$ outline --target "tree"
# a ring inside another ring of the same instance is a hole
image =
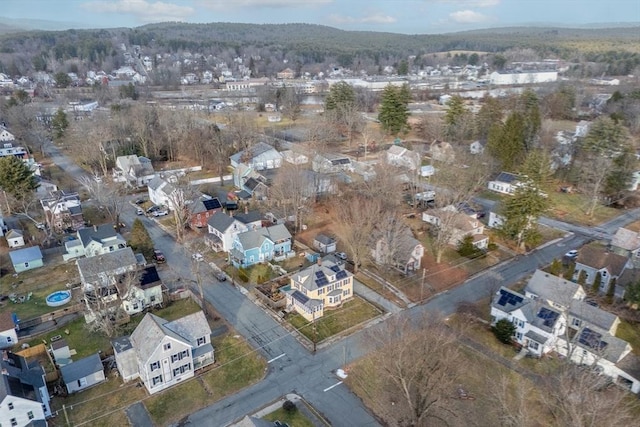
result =
[[[302,111],[301,107],[302,101],[302,96],[295,87],[284,87],[278,89],[278,102],[279,108],[287,118],[294,122],[299,118]]]
[[[167,196],[169,206],[172,212],[175,225],[176,241],[182,242],[185,230],[188,226],[190,222],[192,214],[191,208],[199,197],[201,193],[194,186],[190,185],[189,180],[187,176],[183,176],[171,181],[171,184],[174,190]]]
[[[551,165],[551,159],[547,152],[540,149],[534,149],[527,154],[521,167],[519,170],[520,175],[525,177],[538,188],[543,191],[549,191],[553,180],[553,171]]]
[[[609,280],[609,283],[606,294],[606,301],[608,304],[612,304],[614,300],[616,287],[617,279],[618,278],[614,277]]]
[[[569,261],[565,271],[564,276],[567,280],[572,280],[575,272],[576,264],[574,261]]]
[[[126,203],[125,197],[126,193],[125,183],[98,181],[87,177],[83,177],[79,181],[89,194],[106,213],[109,219],[117,230],[120,230],[120,216]]]
[[[504,56],[500,54],[496,54],[493,58],[492,64],[497,70],[501,70],[505,67],[507,60]]]
[[[51,124],[54,136],[54,138],[59,139],[63,137],[66,131],[69,126],[69,122],[66,114],[60,107],[54,115],[51,120]]]
[[[274,177],[269,192],[269,203],[280,209],[280,213],[286,218],[290,216],[296,216],[294,227],[295,232],[300,231],[302,225],[305,221],[305,216],[318,195],[328,192],[330,188],[325,188],[323,177],[308,170],[300,165],[285,162]]]
[[[586,283],[587,275],[587,274],[585,270],[580,270],[578,274],[578,276],[577,283],[582,286],[584,287]]]
[[[458,342],[458,334],[443,323],[440,319],[426,317],[412,323],[407,317],[396,317],[385,322],[381,330],[368,334],[368,341],[374,344],[376,348],[371,357],[371,362],[355,370],[350,374],[355,384],[365,392],[373,403],[375,412],[379,414],[386,424],[396,426],[420,426],[433,425],[447,422],[454,412],[454,405],[450,395],[455,390],[460,378],[461,370],[459,365],[461,357]]]
[[[504,236],[509,239],[514,240],[518,248],[525,250],[525,244],[535,245],[539,239],[539,234],[536,226],[538,219],[549,207],[549,200],[540,190],[536,185],[530,182],[525,182],[515,190],[514,194],[505,201],[502,206],[502,214],[505,219],[499,231]]]
[[[406,97],[406,91],[389,84],[385,88],[382,94],[378,118],[384,131],[392,135],[397,135],[408,130],[408,119],[409,115],[408,106],[409,101]]]
[[[624,300],[631,304],[640,304],[640,280],[627,285],[626,289],[624,293]]]
[[[134,84],[130,83],[127,85],[120,86],[119,91],[119,95],[121,99],[128,98],[132,99],[133,100],[137,100],[139,96],[139,94]]]
[[[481,256],[483,252],[473,244],[473,235],[467,235],[459,242],[457,250],[458,254],[464,257],[472,259]]]
[[[595,276],[594,279],[593,283],[591,287],[591,291],[592,295],[596,296],[599,294],[601,285],[602,283],[602,276],[600,272],[598,271]]]
[[[146,259],[153,259],[154,244],[146,228],[140,219],[136,218],[132,225],[128,245],[137,253],[142,253]]]
[[[405,60],[401,60],[397,67],[397,74],[401,76],[406,76],[409,72],[409,66],[407,61]]]
[[[499,341],[505,344],[512,344],[512,338],[516,331],[516,326],[512,322],[505,318],[498,320],[492,328],[493,333]]]
[[[633,178],[633,174],[638,168],[637,166],[638,162],[633,152],[630,147],[626,147],[624,151],[613,158],[610,173],[606,176],[604,185],[603,192],[613,204],[622,200],[627,193]]]
[[[71,79],[67,73],[63,72],[59,72],[54,75],[54,79],[56,83],[56,87],[63,88],[64,88],[68,87],[71,83]]]
[[[517,165],[521,164],[525,156],[526,151],[524,121],[522,115],[518,112],[512,112],[509,116],[504,124],[497,123],[492,126],[489,131],[487,143],[487,150],[500,164],[501,169],[505,171],[514,171]]]
[[[535,91],[528,89],[522,93],[518,102],[523,122],[523,134],[525,151],[530,151],[537,144],[538,136],[541,126],[541,116],[539,108],[539,101]]]
[[[486,140],[488,137],[490,129],[492,125],[501,123],[504,115],[501,104],[499,99],[489,96],[485,96],[482,101],[482,105],[475,118],[475,133],[477,138]]]
[[[356,103],[356,98],[354,88],[344,81],[341,81],[331,86],[329,93],[325,100],[325,111],[336,111],[340,112],[343,108],[348,107]]]
[[[453,95],[447,104],[447,110],[444,118],[445,124],[445,134],[448,139],[458,142],[470,137],[472,129],[472,115],[467,109],[462,98],[458,95]]]
[[[33,192],[39,186],[29,167],[17,157],[13,156],[0,157],[0,187],[4,192],[7,211],[9,215],[14,208],[24,205],[24,202],[33,198]]]
[[[554,258],[549,268],[549,273],[555,276],[560,276],[562,273],[562,264],[560,260],[556,258]]]

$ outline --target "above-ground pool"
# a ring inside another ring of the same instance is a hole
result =
[[[67,290],[63,290],[61,291],[57,291],[50,294],[46,297],[46,304],[51,307],[56,307],[61,306],[67,303],[71,300],[71,292]]]

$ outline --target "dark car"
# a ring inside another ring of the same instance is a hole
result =
[[[216,275],[217,280],[221,282],[223,282],[227,280],[227,277],[225,273],[223,272],[218,272]]]
[[[166,260],[165,256],[162,251],[158,250],[154,250],[154,254],[153,257],[157,264],[158,263],[162,263],[166,262]]]
[[[160,210],[160,207],[155,205],[150,207],[145,211],[148,213],[152,213],[156,211]]]
[[[140,205],[146,202],[145,201],[144,199],[137,199],[136,201],[135,199],[135,203],[136,205]]]

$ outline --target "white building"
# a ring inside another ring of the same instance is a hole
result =
[[[555,82],[558,78],[558,71],[496,71],[490,74],[490,84],[495,85],[516,85]]]

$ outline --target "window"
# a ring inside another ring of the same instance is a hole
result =
[[[521,332],[517,332],[516,334],[516,338],[518,341],[522,340],[522,334]]]
[[[333,303],[333,297],[329,297],[328,300],[329,304]]]
[[[133,308],[135,310],[137,310],[139,307],[138,303],[134,303]]]
[[[318,295],[322,295],[324,292],[324,288],[319,288],[318,291]]]
[[[35,419],[34,418],[34,416],[33,411],[28,411],[27,414],[29,420]]]
[[[12,338],[9,336],[7,336],[6,339],[8,343],[11,343],[12,342]]]
[[[151,371],[153,371],[157,369],[160,369],[160,362],[158,361],[151,363],[150,366]]]
[[[150,302],[155,302],[156,298],[153,294],[150,298]]]
[[[25,268],[28,268],[29,267],[29,263],[27,262],[24,263]]]
[[[164,351],[167,351],[171,349],[171,343],[165,343],[163,347]]]
[[[205,344],[206,342],[206,337],[199,337],[201,338],[197,338],[197,346],[200,346]]]
[[[574,326],[578,328],[581,326],[581,320],[576,318],[573,318],[572,321],[572,326]]]
[[[87,385],[87,381],[86,378],[81,378],[77,380],[77,383],[78,387],[82,387]]]
[[[14,404],[11,402],[8,403],[8,408],[9,410],[13,410],[14,408]]]
[[[152,385],[154,386],[163,382],[161,374],[160,376],[157,376],[152,379]]]
[[[10,421],[12,427],[17,426],[18,424],[16,418],[12,418]]]
[[[531,341],[529,343],[529,348],[531,348],[535,350],[538,350],[539,346],[539,344],[537,342]]]
[[[347,289],[343,291],[343,296],[348,296],[350,292],[349,293],[349,289]]]

